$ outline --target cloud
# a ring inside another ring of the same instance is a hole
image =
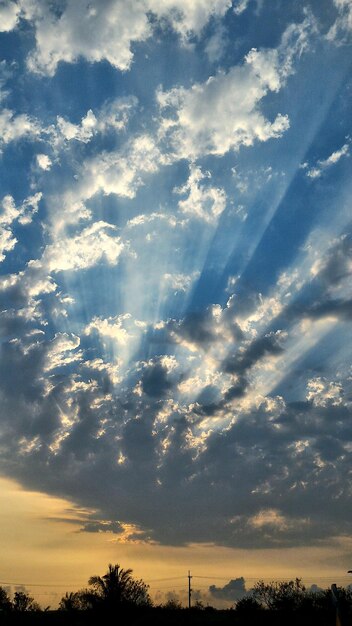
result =
[[[85,333],[89,335],[92,331],[96,331],[104,337],[107,337],[117,342],[118,344],[125,345],[131,336],[122,325],[132,317],[128,314],[124,314],[114,318],[104,319],[94,318],[85,329]]]
[[[34,214],[38,212],[40,202],[42,198],[42,193],[38,191],[37,193],[25,199],[19,207],[16,207],[14,199],[11,195],[5,195],[1,203],[2,207],[2,212],[0,215],[0,224],[9,226],[16,221],[23,225],[28,224],[32,221]]]
[[[17,243],[17,239],[14,235],[11,229],[12,225],[17,222],[22,225],[26,225],[31,223],[34,215],[39,209],[39,203],[42,197],[42,193],[39,192],[25,199],[20,207],[16,207],[14,199],[11,195],[6,195],[3,199],[1,203],[2,212],[0,214],[0,262],[4,260],[7,253],[13,250]]]
[[[11,230],[0,225],[0,263],[6,258],[6,254],[14,249],[15,246],[17,242],[16,236],[15,238]]]
[[[169,325],[169,331],[172,337],[177,341],[185,340],[191,347],[194,345],[206,348],[210,344],[220,339],[220,334],[224,330],[219,320],[221,309],[215,305],[201,312],[193,312],[189,313],[181,320],[176,324],[172,322]]]
[[[142,364],[141,387],[144,393],[151,397],[160,398],[173,388],[175,384],[172,374],[175,369],[177,369],[177,362],[175,358],[159,357]]]
[[[157,172],[160,166],[168,162],[167,156],[163,155],[152,136],[144,134],[131,138],[120,150],[109,152],[100,152],[95,156],[85,159],[77,175],[78,183],[65,193],[63,202],[67,205],[68,210],[65,216],[67,220],[69,214],[74,217],[75,209],[78,210],[76,219],[81,219],[82,215],[87,214],[85,207],[81,204],[101,191],[104,195],[114,194],[121,197],[134,198],[139,188],[144,184],[142,176],[146,176]]]
[[[226,194],[223,189],[207,186],[200,182],[212,177],[209,172],[202,173],[201,167],[191,166],[189,178],[185,184],[180,187],[174,189],[174,192],[181,195],[188,193],[188,198],[178,201],[178,205],[181,212],[192,217],[197,218],[209,223],[215,222],[219,216],[224,210],[226,206]]]
[[[236,0],[236,2],[233,10],[236,15],[239,15],[243,13],[247,8],[250,2],[250,0]]]
[[[1,2],[0,7],[0,32],[8,32],[12,30],[16,27],[21,10],[19,5],[14,1],[10,0],[10,1]]]
[[[318,160],[315,166],[307,170],[306,176],[313,179],[318,178],[328,169],[337,163],[342,157],[351,155],[349,152],[350,148],[350,142],[346,142],[340,149],[335,151],[326,159]],[[304,164],[304,168],[305,170],[308,164]]]
[[[89,62],[107,61],[114,67],[122,71],[130,70],[133,59],[133,45],[148,40],[153,32],[150,16],[152,13],[161,23],[165,22],[177,32],[183,41],[187,41],[191,34],[199,35],[212,16],[223,16],[231,5],[231,0],[195,0],[191,4],[185,0],[137,0],[132,4],[115,0],[102,2],[82,0],[75,1],[69,0],[58,13],[44,1],[40,0],[36,4],[21,2],[23,17],[33,24],[35,31],[36,49],[32,51],[27,60],[28,67],[32,71],[53,76],[60,62],[73,63],[83,57]],[[15,14],[8,18],[8,28],[14,27],[16,23]]]
[[[209,586],[209,591],[212,597],[216,599],[227,600],[233,602],[240,599],[248,593],[245,587],[245,578],[241,577],[231,580],[226,584],[222,587],[217,587],[214,585]]]
[[[196,445],[203,451],[195,455],[196,439],[205,434],[207,426],[201,423],[195,404],[184,403],[177,398],[178,385],[188,380],[192,389],[195,367],[190,372],[181,357],[158,356],[131,366],[128,374],[116,371],[115,392],[111,395],[112,363],[106,363],[100,358],[84,360],[84,350],[88,347],[91,355],[94,343],[86,343],[94,330],[108,338],[117,334],[119,343],[124,323],[134,321],[127,318],[112,320],[93,320],[85,340],[68,333],[55,334],[49,342],[43,334],[33,335],[24,340],[24,330],[30,322],[22,320],[21,343],[5,343],[7,370],[1,369],[0,390],[6,418],[2,435],[8,449],[3,462],[8,462],[18,443],[21,453],[16,459],[15,474],[35,485],[40,478],[42,487],[50,492],[56,489],[58,467],[61,487],[86,506],[94,505],[101,512],[93,518],[99,531],[99,520],[132,520],[151,540],[177,544],[190,541],[211,541],[234,546],[296,545],[297,541],[309,543],[330,534],[332,527],[344,528],[344,517],[334,509],[335,522],[331,521],[330,501],[346,462],[341,442],[348,441],[349,409],[344,402],[328,401],[328,397],[340,397],[341,381],[325,379],[323,393],[317,381],[308,385],[308,392],[315,395],[299,405],[290,405],[282,399],[268,398],[239,407],[237,398],[229,399],[213,412],[207,437]],[[21,386],[14,397],[9,383],[19,362],[22,373]],[[207,343],[216,336],[208,316],[209,331],[197,339]],[[330,459],[334,459],[336,484],[330,486]],[[216,427],[228,411],[232,419],[224,429]],[[24,395],[27,403],[25,427],[17,422],[24,416],[21,404]],[[229,598],[241,585],[231,585],[221,592]],[[100,487],[101,475],[110,476],[103,493]],[[201,402],[210,402],[214,390],[209,390],[208,398],[204,392]],[[149,506],[137,506],[142,493]],[[187,328],[194,342],[197,337],[191,326]],[[51,378],[45,381],[44,370],[50,370]],[[47,468],[44,478],[40,469],[43,462]],[[152,514],[158,502],[158,519]],[[318,474],[320,489],[315,489]],[[64,378],[60,374],[63,368],[67,372]],[[218,379],[209,379],[217,387]],[[241,481],[235,481],[233,476],[241,476]],[[344,502],[348,492],[340,496]],[[209,511],[209,497],[213,505]]]
[[[3,285],[4,291],[8,293],[11,289],[17,291],[17,296],[23,303],[45,293],[52,293],[56,291],[57,285],[50,274],[56,274],[60,272],[85,270],[92,267],[101,261],[111,265],[116,265],[125,248],[125,244],[116,233],[116,227],[103,221],[98,221],[82,229],[74,234],[58,237],[46,246],[40,258],[28,262],[24,270],[6,280]],[[31,198],[26,199],[19,211],[15,210],[19,216],[18,221],[25,225],[31,222],[32,217],[27,208],[37,210],[37,205],[41,197],[40,192]],[[13,237],[8,227],[4,227],[0,232],[5,232],[4,241],[3,256],[16,245],[16,240],[12,241]],[[58,299],[56,311],[65,315],[65,304],[58,293]],[[14,207],[13,200],[10,196],[8,202],[10,209]]]
[[[272,137],[279,137],[289,126],[288,117],[279,114],[272,123],[264,117],[258,108],[258,104],[269,91],[278,91],[281,83],[278,56],[275,50],[261,51],[253,50],[245,57],[244,65],[231,68],[227,74],[220,73],[201,84],[195,84],[189,89],[178,87],[166,92],[158,91],[158,101],[162,111],[172,111],[173,117],[163,117],[161,128],[179,157],[193,159],[205,154],[223,155],[230,150],[236,150],[242,145],[251,146],[256,140],[265,141]]]
[[[36,49],[29,56],[27,61],[29,70],[53,76],[59,62],[73,63],[83,56],[88,62],[97,62],[106,60],[113,66],[121,70],[128,70],[131,64],[133,56],[130,44],[147,39],[151,33],[150,26],[142,3],[138,2],[133,5],[117,2],[89,3],[85,0],[74,2],[70,0],[59,16],[52,12],[50,5],[44,2],[39,2],[28,9],[25,4],[25,16],[33,22],[35,26]]]
[[[45,171],[51,170],[52,162],[48,155],[44,154],[37,154],[36,157],[37,163],[39,167]]]
[[[343,405],[343,391],[341,383],[337,383],[332,381],[328,381],[321,377],[317,377],[308,381],[307,386],[307,400],[312,402],[316,406],[320,406],[325,407],[329,405],[334,406]]]
[[[287,529],[287,521],[281,513],[275,509],[268,509],[260,511],[251,518],[250,517],[249,522],[254,528],[272,527],[278,530],[283,531]]]
[[[175,30],[185,40],[192,34],[199,35],[211,17],[220,17],[224,16],[232,4],[232,0],[195,0],[191,3],[186,0],[150,0],[149,4],[150,10],[156,13],[159,17],[167,19]]]
[[[47,246],[45,250],[41,261],[33,262],[34,266],[38,264],[45,268],[49,272],[55,272],[84,269],[90,267],[103,259],[108,263],[113,265],[117,263],[119,257],[124,248],[124,245],[120,237],[115,234],[116,227],[103,221],[97,221],[85,228],[75,236],[59,240]]]
[[[235,356],[228,356],[223,364],[223,367],[226,372],[239,374],[243,374],[262,358],[268,355],[277,355],[283,352],[282,342],[287,336],[287,332],[278,330],[277,331],[268,333],[256,339],[249,345],[247,349],[242,350],[239,354],[235,354]]]
[[[57,333],[49,345],[46,356],[47,361],[43,371],[49,371],[61,366],[65,366],[82,359],[82,356],[80,352],[71,352],[78,348],[80,344],[80,340],[79,337],[65,333]]]
[[[334,24],[332,25],[327,34],[327,38],[338,43],[349,43],[352,30],[352,5],[351,0],[332,0],[337,10],[338,14],[337,18]]]
[[[0,108],[0,155],[6,146],[13,142],[18,142],[22,140],[30,140],[41,139],[43,134],[43,129],[39,121],[34,117],[25,113],[19,113],[7,107]],[[3,60],[0,63],[0,103],[9,98],[12,92],[4,87],[9,80],[13,75],[16,64],[11,64]],[[1,27],[1,11],[5,10],[0,3],[0,29]]]
[[[220,24],[215,31],[208,40],[205,47],[205,51],[207,55],[210,62],[216,62],[220,60],[224,55],[225,47],[228,42],[228,38],[226,29]]]
[[[82,120],[80,125],[76,125],[71,123],[63,118],[59,116],[57,119],[57,124],[59,132],[65,139],[69,141],[74,139],[81,142],[85,143],[89,142],[93,135],[95,128],[97,124],[97,120],[92,110],[89,110],[86,115]]]
[[[125,129],[131,114],[136,107],[137,103],[137,99],[133,96],[119,98],[106,102],[96,113],[90,108],[79,124],[75,124],[60,116],[57,117],[56,124],[51,126],[47,132],[51,135],[50,142],[56,150],[61,147],[62,142],[66,142],[75,141],[84,143],[88,143],[99,133],[103,135],[109,132],[119,132]]]
[[[25,138],[34,138],[39,136],[41,132],[41,129],[37,121],[26,114],[20,114],[16,115],[14,111],[5,108],[0,111],[0,147],[14,141],[18,141]]]
[[[279,113],[272,122],[260,111],[260,102],[271,92],[278,92],[284,85],[288,76],[293,73],[296,60],[309,48],[310,40],[316,32],[316,24],[312,15],[308,13],[302,24],[291,24],[283,34],[281,42],[277,49],[251,50],[245,57],[242,65],[233,66],[227,72],[221,71],[203,83],[195,83],[189,88],[175,87],[168,91],[158,90],[157,98],[162,114],[159,133],[168,141],[178,158],[187,158],[191,160],[209,154],[220,156],[231,150],[237,150],[242,146],[251,146],[257,141],[264,141],[281,136],[289,127],[289,120],[287,115]]]
[[[182,273],[175,274],[165,273],[163,276],[163,283],[170,289],[176,292],[187,292],[194,281],[198,278],[199,274],[198,272],[194,272],[192,275],[180,274]]]

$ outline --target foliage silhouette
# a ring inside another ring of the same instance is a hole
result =
[[[34,598],[30,597],[28,593],[21,591],[16,591],[14,595],[14,599],[12,605],[13,610],[21,612],[30,611],[39,611],[40,607],[37,602],[35,602]]]
[[[263,609],[263,608],[259,601],[251,596],[249,595],[242,598],[236,602],[236,609],[237,613],[244,614],[244,615],[251,614],[258,611]]]
[[[148,586],[141,580],[135,580],[132,576],[132,569],[125,570],[118,564],[115,565],[109,564],[107,573],[101,577],[99,576],[93,576],[89,579],[88,583],[91,587],[98,603],[102,603],[107,606],[112,607],[124,604],[128,604],[140,606],[147,606],[151,605],[151,600],[148,593]]]
[[[161,606],[164,608],[168,610],[180,610],[182,607],[181,602],[175,598],[170,598]]]
[[[11,600],[10,599],[6,591],[3,587],[0,586],[0,610],[3,611],[7,611],[11,610],[12,606]]]
[[[133,578],[131,569],[124,569],[118,565],[110,565],[103,576],[93,576],[89,579],[87,588],[76,592],[67,592],[61,600],[58,610],[44,612],[27,593],[19,591],[15,593],[12,602],[5,588],[0,587],[0,626],[95,626],[100,622],[117,621],[119,626],[142,626],[151,623],[155,626],[197,626],[245,626],[253,624],[260,626],[309,626],[315,624],[322,626],[330,626],[335,623],[337,608],[341,626],[346,626],[352,623],[352,588],[337,588],[338,607],[333,604],[331,590],[307,590],[299,578],[286,582],[270,582],[258,581],[250,591],[230,609],[225,610],[204,606],[201,602],[195,603],[191,610],[182,607],[175,596],[163,605],[153,606],[148,591],[148,586],[142,581]]]
[[[113,565],[109,564],[107,572],[102,576],[95,575],[89,578],[88,584],[90,588],[73,593],[66,593],[60,602],[59,606],[61,610],[70,611],[87,610],[91,609],[96,610],[102,609],[108,611],[115,610],[119,608],[136,607],[148,607],[152,605],[151,599],[148,592],[148,586],[141,580],[137,580],[132,577],[132,570],[123,568],[118,564]]]
[[[71,612],[76,611],[82,611],[92,609],[94,605],[94,600],[93,602],[91,598],[92,594],[88,589],[84,589],[76,592],[67,592],[64,597],[60,601],[59,606],[59,610]]]
[[[300,579],[296,578],[296,580],[276,582],[264,583],[264,581],[258,581],[254,586],[251,594],[252,598],[258,602],[262,607],[272,610],[295,610],[300,606],[305,595],[306,590]]]

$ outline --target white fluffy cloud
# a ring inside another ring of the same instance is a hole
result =
[[[0,149],[2,144],[6,144],[26,137],[32,137],[39,136],[41,130],[37,121],[24,114],[16,115],[11,109],[4,108],[0,113]]]
[[[118,98],[105,104],[99,111],[95,112],[89,109],[86,114],[81,120],[80,124],[75,124],[58,115],[56,125],[51,127],[49,131],[52,136],[51,142],[54,146],[58,146],[64,141],[68,142],[74,140],[84,143],[88,143],[97,133],[104,133],[108,131],[120,131],[125,128],[131,112],[137,103],[137,99],[133,96],[128,98]]]
[[[192,159],[205,154],[223,155],[230,150],[236,150],[242,145],[251,146],[256,140],[265,141],[272,137],[278,137],[290,126],[287,116],[279,114],[272,123],[260,112],[258,104],[269,91],[279,91],[281,80],[278,54],[276,50],[257,51],[252,49],[246,57],[243,65],[231,68],[228,73],[220,73],[203,83],[194,84],[190,89],[178,87],[166,92],[159,91],[158,100],[162,110],[173,112],[169,117],[166,112],[161,127],[166,136],[170,137],[171,143],[177,155]]]
[[[188,194],[187,198],[179,201],[178,205],[181,211],[189,216],[203,220],[210,223],[216,220],[226,207],[226,194],[223,189],[204,185],[200,183],[211,176],[209,172],[203,173],[200,168],[192,166],[189,178],[184,185],[174,190],[177,194]]]
[[[312,402],[316,406],[320,407],[333,406],[337,406],[343,404],[343,389],[341,383],[333,381],[329,381],[322,377],[315,377],[317,378],[310,379],[307,384],[307,400]]]
[[[232,0],[192,0],[192,3],[188,0],[148,0],[149,9],[159,17],[168,19],[171,23],[173,28],[185,39],[192,33],[199,34],[205,26],[211,16],[223,16],[232,5]]]
[[[24,18],[31,21],[35,28],[36,47],[28,59],[28,66],[32,71],[52,75],[56,72],[58,63],[62,61],[72,63],[82,57],[91,62],[106,60],[113,66],[122,71],[128,70],[133,60],[132,44],[147,40],[153,33],[149,16],[152,12],[161,23],[167,21],[184,41],[192,34],[199,34],[212,16],[223,16],[232,4],[231,0],[156,0],[137,0],[130,2],[119,0],[90,1],[86,0],[68,0],[60,14],[55,14],[51,5],[44,0],[39,1],[35,4],[28,0],[21,0],[22,14]],[[19,9],[15,4],[8,19],[8,29],[15,27]]]
[[[131,49],[131,43],[145,40],[150,34],[150,28],[147,17],[141,2],[129,3],[116,1],[88,2],[88,0],[69,0],[59,18],[51,10],[51,6],[44,1],[28,7],[25,2],[27,18],[32,18],[35,25],[36,35],[36,48],[28,59],[28,66],[33,71],[53,75],[60,61],[72,63],[82,57],[91,62],[106,60],[115,67],[121,70],[129,69],[133,56]]]
[[[43,193],[39,192],[31,196],[27,197],[20,206],[16,207],[14,199],[11,195],[6,195],[1,202],[0,224],[9,226],[13,222],[17,220],[20,224],[25,225],[31,222],[34,214],[38,211],[40,201]]]
[[[104,258],[110,264],[116,264],[119,257],[124,247],[120,237],[116,235],[116,227],[102,221],[98,221],[82,230],[80,233],[72,237],[67,237],[56,241],[47,247],[42,258],[38,263],[42,266],[49,272],[57,272],[61,271],[85,269],[94,265]]]
[[[52,162],[49,156],[45,154],[38,154],[36,157],[37,163],[39,167],[45,171],[51,170],[50,169],[52,165]]]
[[[72,334],[62,333],[58,333],[50,343],[47,351],[46,360],[45,371],[49,371],[57,367],[68,365],[71,363],[81,360],[82,356],[80,352],[72,352],[80,346],[80,338]]]
[[[11,227],[14,222],[18,222],[22,225],[26,225],[32,222],[33,216],[38,210],[42,194],[39,192],[31,196],[30,196],[24,200],[22,204],[18,208],[15,204],[14,198],[10,195],[6,195],[3,199],[0,205],[0,263],[4,260],[7,252],[10,252],[15,247],[17,240],[15,236],[13,235]]]
[[[17,242],[17,240],[14,236],[12,232],[9,228],[5,228],[2,226],[0,226],[0,263],[5,259],[7,253],[14,249]]]
[[[5,0],[5,2],[2,1],[0,4],[0,32],[7,32],[13,30],[16,26],[20,12],[20,8],[17,3],[11,0]]]
[[[80,186],[82,197],[88,199],[100,191],[107,195],[114,194],[119,196],[133,198],[142,183],[141,174],[155,173],[161,164],[166,162],[166,158],[160,151],[153,138],[149,135],[140,135],[127,144],[122,151],[101,153],[84,163],[81,173]]]
[[[190,275],[188,274],[176,273],[170,274],[172,273],[165,273],[163,276],[163,284],[175,292],[184,292],[188,291],[194,280],[199,277],[199,272],[195,272]]]
[[[124,326],[131,317],[129,314],[123,314],[113,318],[104,319],[96,317],[90,322],[85,329],[85,334],[88,335],[95,331],[102,336],[108,338],[112,339],[121,345],[125,345],[131,336]]]
[[[112,351],[115,355],[112,365],[120,367],[126,363],[134,352],[138,344],[139,339],[145,330],[146,325],[143,321],[136,320],[128,313],[124,313],[119,315],[106,318],[98,317],[94,317],[84,330],[85,335],[98,334],[102,345]],[[114,373],[113,378],[117,378],[117,372]]]
[[[277,114],[273,122],[266,118],[260,110],[260,102],[270,92],[278,92],[294,69],[294,62],[309,46],[311,37],[316,31],[316,21],[308,12],[303,22],[299,24],[291,24],[283,34],[281,42],[277,49],[252,50],[245,56],[243,64],[232,67],[226,74],[223,70],[203,83],[195,83],[189,88],[177,87],[165,92],[160,89],[157,94],[157,99],[163,115],[160,128],[160,134],[169,140],[176,155],[180,158],[194,159],[207,154],[222,155],[231,150],[238,150],[242,145],[251,146],[256,141],[266,141],[271,138],[280,137],[289,127],[289,120],[286,114]]]

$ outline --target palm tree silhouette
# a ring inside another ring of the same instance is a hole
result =
[[[147,585],[141,580],[135,580],[132,576],[132,570],[123,568],[118,564],[115,565],[109,564],[107,573],[102,576],[92,576],[87,583],[93,588],[94,593],[99,601],[108,607],[124,604],[149,604],[150,602]]]
[[[93,587],[98,596],[110,604],[117,604],[123,601],[125,593],[132,578],[132,570],[130,569],[125,570],[117,564],[115,565],[109,564],[107,573],[101,577],[102,576],[94,576],[90,577],[88,584]]]

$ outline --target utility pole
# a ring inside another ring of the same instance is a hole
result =
[[[190,610],[191,606],[191,595],[192,594],[191,581],[192,577],[189,569],[188,574],[188,607]]]
[[[337,588],[336,584],[332,584],[331,587],[332,598],[333,604],[335,608],[336,614],[336,626],[341,626],[344,622],[342,619],[339,600],[340,600],[339,592]]]

